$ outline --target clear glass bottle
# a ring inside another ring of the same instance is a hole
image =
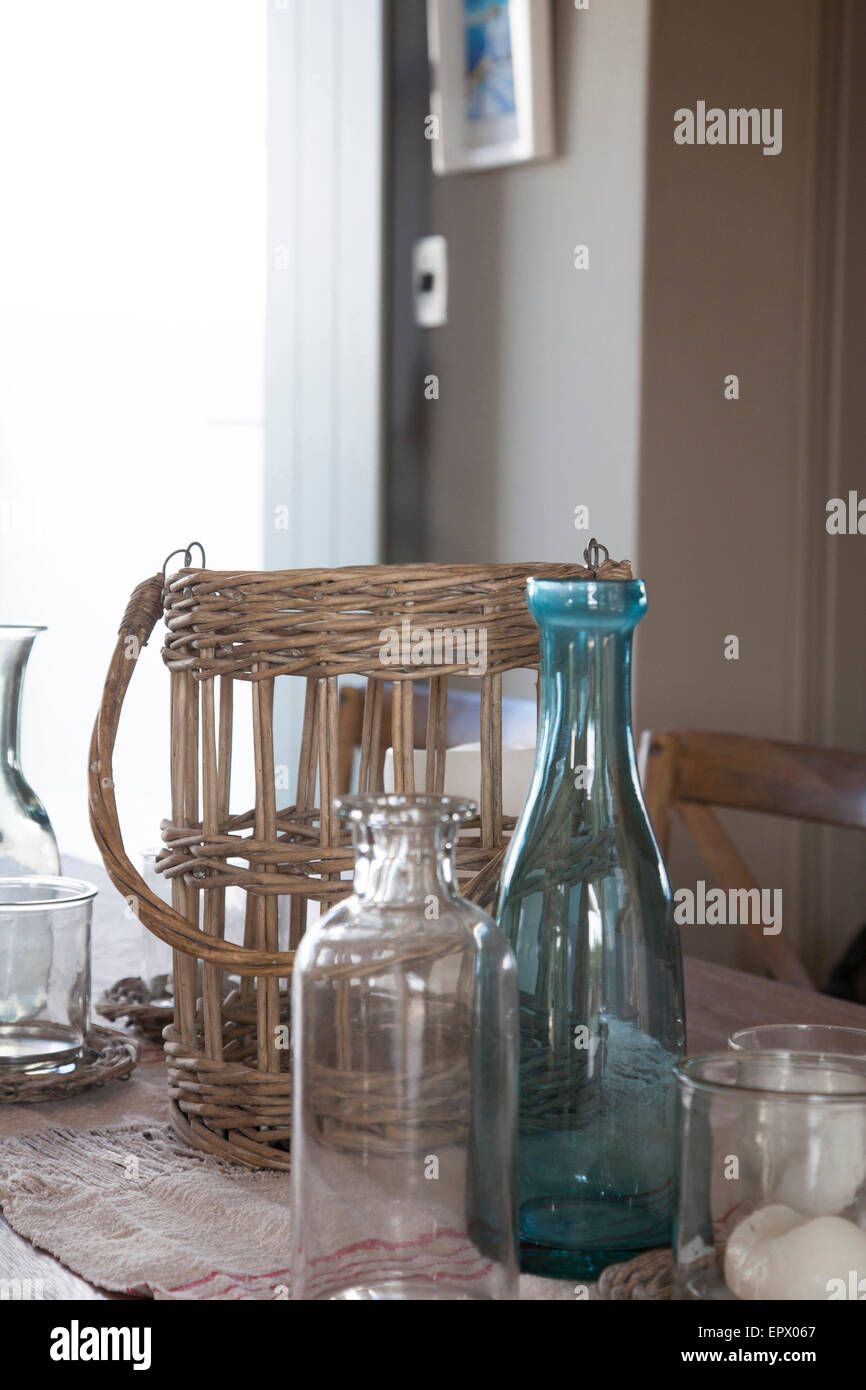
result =
[[[0,768],[0,876],[39,875],[57,876],[60,872],[60,859],[55,836],[45,809],[23,775],[20,764],[20,712],[24,675],[34,639],[44,627],[0,626]]]
[[[541,634],[541,719],[533,780],[503,867],[497,920],[517,955],[520,1017],[520,1268],[541,1275],[593,1280],[604,1267],[670,1241],[673,1200],[674,1134],[673,1069],[685,1042],[680,948],[667,877],[643,802],[631,733],[629,672],[633,629],[647,608],[643,582],[612,580],[542,581],[528,580],[528,605]]]
[[[456,891],[452,854],[457,825],[474,813],[473,805],[446,796],[394,795],[344,797],[336,803],[351,823],[356,858],[354,892],[308,929],[295,957],[292,985],[293,1111],[293,1299],[334,1299],[351,1301],[505,1299],[517,1297],[516,1214],[517,1001],[514,957],[493,921]]]

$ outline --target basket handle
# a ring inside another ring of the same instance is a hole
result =
[[[288,976],[294,954],[254,950],[244,951],[244,964],[238,965],[238,947],[217,937],[206,936],[196,925],[156,895],[133,866],[126,853],[118,818],[113,777],[113,755],[124,698],[141,652],[163,612],[163,573],[159,573],[136,585],[128,604],[119,630],[91,740],[88,777],[88,799],[91,828],[111,883],[126,898],[136,898],[139,916],[149,930],[174,949],[236,973],[269,976]]]

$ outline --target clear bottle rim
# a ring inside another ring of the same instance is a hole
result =
[[[373,828],[384,827],[403,828],[463,823],[477,815],[477,804],[469,798],[425,793],[353,793],[335,798],[333,805],[344,818],[354,823],[362,823]]]

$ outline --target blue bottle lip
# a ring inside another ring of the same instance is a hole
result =
[[[645,614],[648,604],[644,580],[600,580],[538,579],[531,577],[527,581],[527,601],[530,612],[539,628],[551,625],[571,627],[601,627],[622,630],[632,629]]]

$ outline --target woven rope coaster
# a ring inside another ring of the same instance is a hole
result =
[[[69,1071],[26,1074],[20,1072],[5,1078],[0,1072],[0,1103],[32,1103],[53,1101],[114,1080],[126,1080],[132,1072],[138,1060],[140,1048],[136,1041],[115,1030],[94,1026],[88,1032],[86,1050],[82,1059]]]
[[[609,1266],[600,1276],[597,1287],[598,1297],[604,1300],[670,1300],[672,1285],[672,1251],[667,1247],[646,1252],[626,1263]]]
[[[173,1009],[163,1006],[157,1006],[150,1003],[146,985],[139,977],[126,977],[118,981],[103,994],[97,1005],[99,1013],[113,1022],[125,1018],[134,1029],[148,1039],[157,1042],[162,1042],[163,1029],[173,1022]]]

